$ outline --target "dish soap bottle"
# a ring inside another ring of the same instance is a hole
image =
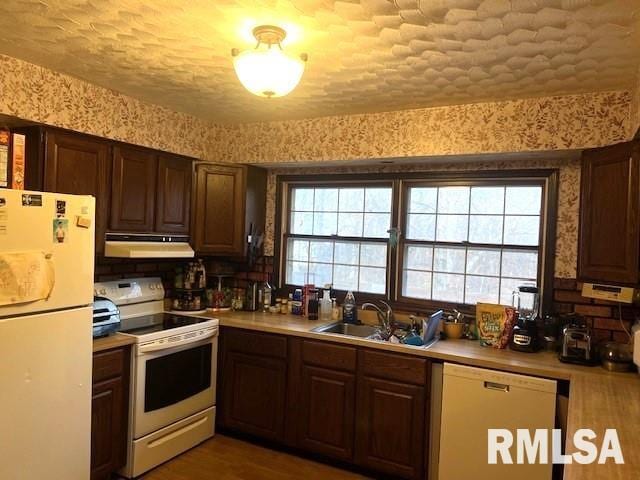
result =
[[[347,323],[356,324],[358,323],[357,314],[357,308],[355,299],[354,295],[352,291],[348,291],[343,304],[343,322]]]

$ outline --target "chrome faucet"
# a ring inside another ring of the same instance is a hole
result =
[[[384,305],[385,311],[377,305],[369,302],[363,303],[361,309],[366,310],[367,308],[371,308],[375,310],[377,314],[379,324],[380,324],[381,333],[386,340],[393,334],[393,330],[395,326],[395,318],[392,307],[384,301],[379,302]]]

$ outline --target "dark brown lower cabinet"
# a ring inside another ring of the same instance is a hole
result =
[[[225,408],[223,413],[225,426],[270,440],[282,441],[284,437],[285,394],[286,382],[286,365],[284,360],[228,351],[225,363],[225,369],[222,374],[228,377],[224,382]]]
[[[220,377],[218,408],[219,425],[224,428],[249,434],[312,453],[362,467],[371,472],[400,478],[424,479],[426,473],[430,364],[428,360],[411,356],[320,341],[223,327],[221,334]]]
[[[92,409],[91,418],[91,480],[101,480],[111,478],[111,474],[126,464],[126,450],[128,419],[129,379],[130,346],[95,353],[93,361]]]
[[[397,476],[412,479],[422,478],[425,454],[425,387],[365,376],[361,376],[358,381],[357,403],[358,407],[356,435],[356,462],[363,467]]]
[[[301,416],[299,423],[298,446],[308,451],[343,460],[353,460],[353,440],[355,397],[355,374],[305,365],[302,367],[300,408]]]

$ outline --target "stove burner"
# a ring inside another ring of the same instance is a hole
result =
[[[210,319],[167,313],[157,313],[143,316],[129,318],[123,321],[123,328],[120,329],[121,332],[139,336],[172,329],[190,325],[194,325],[209,321]]]

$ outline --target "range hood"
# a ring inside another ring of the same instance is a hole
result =
[[[178,235],[148,234],[129,234],[107,233],[105,245],[105,257],[132,258],[194,258],[194,251],[188,243],[190,237]]]

